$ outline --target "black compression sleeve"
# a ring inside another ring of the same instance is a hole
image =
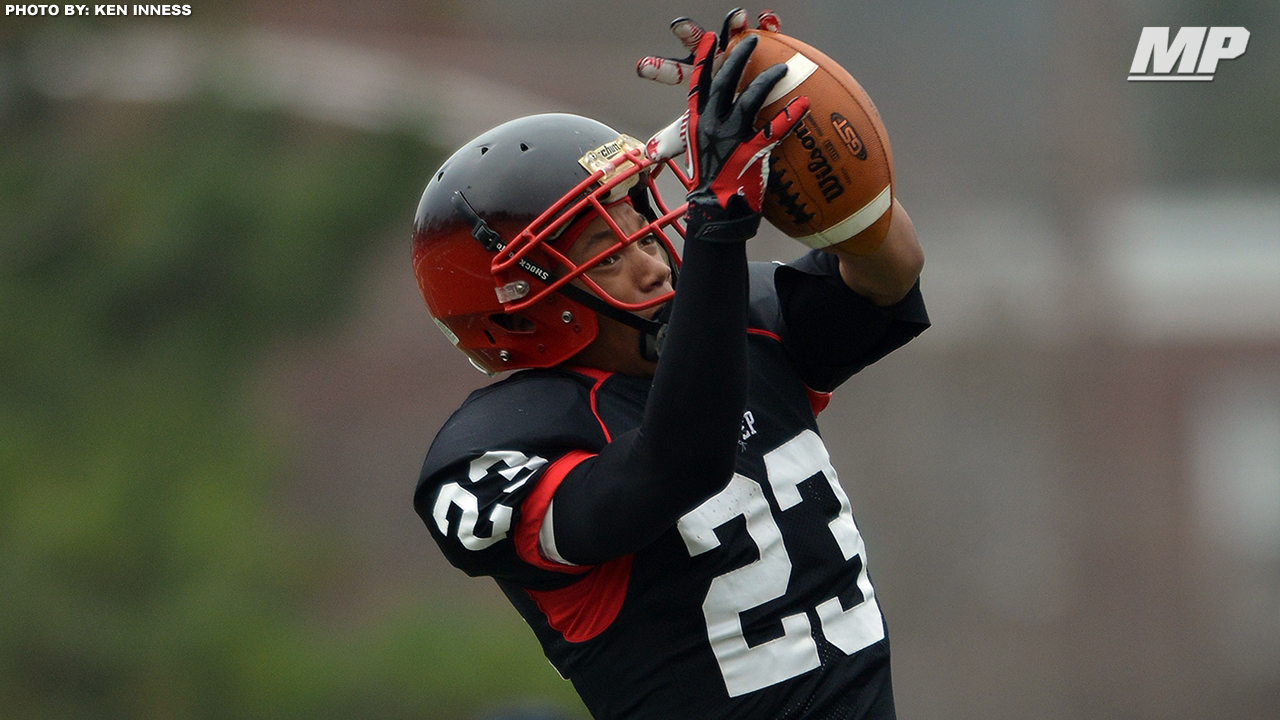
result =
[[[639,550],[676,522],[680,516],[724,485],[734,472],[740,423],[746,402],[747,370],[746,316],[748,281],[745,243],[712,243],[690,238],[686,241],[677,294],[674,299],[669,329],[640,427],[614,439],[595,458],[585,461],[569,473],[555,494],[554,531],[557,548],[565,560],[590,565]]]
[[[837,259],[831,254],[813,251],[788,266],[780,267],[775,277],[785,330],[782,334],[787,351],[806,385],[814,390],[829,392],[859,371],[905,344],[930,326],[918,280],[907,296],[893,306],[877,306],[848,288],[840,278]]]

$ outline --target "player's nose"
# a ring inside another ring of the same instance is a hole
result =
[[[664,293],[671,290],[671,279],[672,271],[663,253],[652,253],[642,251],[638,253],[640,259],[636,265],[638,278],[638,285],[646,294],[653,293]]]

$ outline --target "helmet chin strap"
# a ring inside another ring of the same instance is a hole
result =
[[[641,331],[640,338],[640,353],[643,359],[652,362],[658,361],[666,336],[672,303],[668,302],[655,315],[654,320],[660,325],[655,332]]]
[[[670,316],[671,301],[664,304],[651,319],[612,306],[594,294],[575,285],[565,285],[558,290],[561,294],[597,313],[640,331],[639,349],[642,357],[646,360],[656,362],[661,351]]]

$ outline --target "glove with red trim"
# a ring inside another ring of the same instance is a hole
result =
[[[759,225],[770,152],[798,123],[808,108],[808,98],[802,96],[793,100],[757,132],[753,125],[770,90],[788,72],[785,65],[777,64],[761,72],[735,97],[735,93],[750,55],[757,42],[755,37],[745,38],[727,55],[719,72],[714,72],[716,38],[704,33],[699,42],[689,88],[688,108],[682,127],[694,187],[687,197],[687,236],[719,242],[741,242],[753,237]]]
[[[687,17],[679,17],[671,22],[671,31],[690,53],[684,58],[649,56],[643,58],[637,63],[636,70],[639,77],[669,85],[682,85],[692,73],[695,55],[700,39],[707,31]],[[723,60],[723,51],[731,40],[748,29],[747,12],[742,8],[735,8],[726,15],[718,39],[714,69],[718,70]],[[760,31],[775,32],[780,31],[780,23],[776,14],[769,9],[759,13],[757,24]]]
[[[637,74],[643,78],[670,85],[683,85],[692,74],[695,64],[695,53],[701,38],[709,32],[687,17],[679,17],[671,22],[671,31],[689,52],[687,56],[680,58],[650,56],[642,58],[637,64]],[[646,147],[647,156],[656,162],[681,156],[686,150],[681,132],[684,120],[682,116],[652,136]],[[736,8],[726,15],[717,39],[713,71],[718,71],[725,58],[724,50],[730,41],[739,36],[749,28],[746,9]],[[759,30],[769,32],[780,32],[780,21],[774,11],[766,10],[759,14],[757,23]]]

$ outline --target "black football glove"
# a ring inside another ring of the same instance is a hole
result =
[[[719,72],[713,72],[716,55],[716,37],[706,32],[700,39],[690,80],[688,111],[684,118],[683,131],[695,188],[687,195],[686,236],[718,242],[742,242],[754,236],[759,225],[770,152],[800,120],[808,108],[808,99],[800,96],[792,101],[758,131],[754,130],[754,122],[769,92],[788,70],[784,64],[777,64],[759,73],[735,99],[735,92],[757,39],[753,37],[744,38],[726,57]]]

